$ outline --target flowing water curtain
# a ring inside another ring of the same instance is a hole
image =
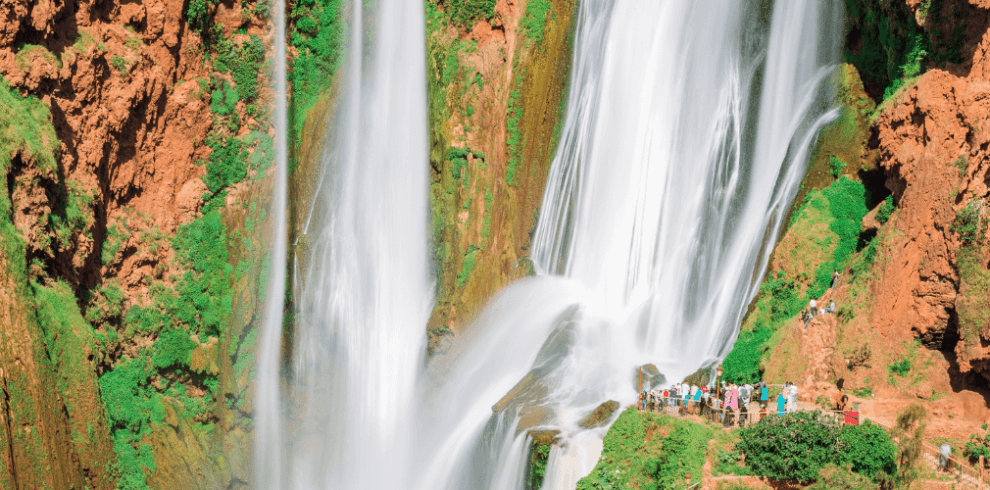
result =
[[[286,370],[291,381],[284,423],[289,450],[279,488],[400,488],[407,483],[416,380],[425,346],[424,334],[432,300],[428,244],[428,173],[424,17],[423,3],[415,0],[353,1],[345,7],[348,38],[341,93],[336,112],[326,130],[326,151],[319,170],[314,201],[299,207],[309,210],[301,239],[307,256],[296,258],[294,358]],[[279,371],[277,363],[258,368]]]
[[[288,178],[288,144],[286,66],[286,22],[285,1],[279,0],[275,2],[274,50],[275,62],[274,86],[276,99],[274,115],[276,162],[271,210],[274,224],[270,237],[271,248],[269,281],[266,293],[258,356],[258,375],[256,379],[255,414],[256,443],[253,454],[255,463],[254,474],[257,488],[264,489],[280,488],[283,483],[284,426],[281,416],[282,398],[279,387],[279,371],[286,277]]]
[[[622,333],[645,357],[668,359],[667,370],[688,370],[718,359],[732,339],[746,304],[757,288],[770,248],[806,167],[807,155],[828,104],[826,78],[837,61],[841,8],[836,2],[776,2],[732,2],[658,2],[645,5],[617,1],[604,42],[604,55],[578,41],[572,88],[561,144],[553,164],[534,241],[534,260],[542,271],[570,276],[597,291],[601,301],[590,308],[620,324]],[[578,32],[595,32],[596,26],[585,19]],[[581,64],[586,53],[596,61]]]

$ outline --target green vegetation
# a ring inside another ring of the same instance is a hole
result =
[[[111,60],[111,65],[122,75],[128,75],[128,69],[126,61],[122,56],[118,55],[114,55]]]
[[[834,156],[829,156],[829,164],[831,172],[834,178],[838,178],[846,168],[846,163]]]
[[[894,210],[896,209],[893,202],[893,197],[894,196],[890,195],[882,202],[875,215],[876,220],[882,225],[887,223],[892,215]]]
[[[926,54],[927,40],[924,33],[916,24],[911,11],[903,4],[895,2],[878,2],[874,0],[845,0],[850,33],[859,36],[858,52],[851,49],[852,45],[847,42],[846,61],[855,65],[860,73],[864,82],[875,97],[880,94],[886,99],[900,88],[906,79],[916,76],[920,73],[920,64]]]
[[[880,490],[880,485],[869,478],[853,471],[850,463],[842,466],[830,463],[822,467],[820,471],[818,481],[813,485],[807,488],[811,490]]]
[[[953,165],[958,171],[960,177],[964,176],[968,165],[968,161],[967,156],[964,154],[958,157],[954,162]]]
[[[23,160],[34,162],[42,173],[54,172],[56,168],[55,153],[59,145],[54,128],[49,118],[49,107],[33,96],[21,97],[19,93],[10,88],[6,80],[0,77],[0,176],[6,177],[11,169],[14,158],[19,157]],[[0,178],[0,252],[7,260],[6,273],[19,284],[27,284],[27,265],[25,261],[25,243],[10,218],[13,213],[10,197],[13,189],[8,188],[8,178]]]
[[[822,417],[819,412],[797,412],[780,417],[772,417],[766,421],[740,430],[741,439],[737,447],[746,454],[748,464],[755,474],[779,479],[811,482],[817,479],[820,471],[828,464],[851,465],[852,470],[879,481],[896,471],[895,457],[896,449],[890,436],[884,429],[868,422],[859,426],[839,426],[834,420]]]
[[[624,488],[630,487],[654,490],[665,488],[675,488],[684,483],[685,474],[689,472],[696,478],[701,476],[708,444],[715,432],[711,427],[683,419],[646,413],[640,413],[634,408],[629,408],[622,413],[606,435],[601,458],[591,474],[579,481],[577,490]]]
[[[829,225],[829,230],[837,235],[838,241],[832,259],[820,265],[815,272],[815,282],[809,288],[807,294],[810,299],[820,297],[830,285],[833,271],[843,269],[852,254],[858,251],[861,223],[863,218],[867,212],[866,201],[867,196],[865,188],[862,183],[843,177],[830,186],[822,191],[829,203],[829,211],[833,219]]]
[[[539,439],[535,439],[531,442],[530,453],[529,477],[527,481],[527,488],[531,490],[539,490],[542,486],[547,467],[550,448],[548,441]]]
[[[265,47],[259,36],[251,36],[249,40],[244,41],[238,45],[230,40],[224,39],[217,41],[213,58],[213,69],[217,72],[231,74],[236,89],[234,101],[241,100],[247,103],[253,101],[257,96],[257,79],[262,70],[262,65],[265,60]]]
[[[477,246],[471,245],[465,254],[462,259],[461,271],[457,274],[457,286],[462,287],[467,281],[476,264],[477,256],[480,250]]]
[[[465,25],[470,30],[473,24],[480,20],[490,20],[494,17],[496,2],[495,0],[446,0],[445,7],[448,15],[452,23],[456,25]]]
[[[546,22],[550,9],[552,6],[550,0],[530,0],[527,4],[526,10],[522,20],[522,30],[526,37],[527,46],[534,44],[539,47],[543,41]]]
[[[905,377],[912,367],[910,361],[907,357],[903,356],[900,360],[892,363],[888,367],[888,373],[892,375],[895,374],[901,377]]]
[[[960,239],[965,243],[971,243],[981,238],[985,231],[985,224],[981,218],[982,217],[983,203],[981,199],[973,198],[966,205],[957,212],[953,225],[950,229],[959,235]]]
[[[799,294],[798,285],[782,273],[776,278],[765,282],[761,285],[757,307],[754,311],[755,326],[752,330],[741,331],[733,349],[723,362],[725,380],[729,382],[742,383],[754,383],[760,380],[760,363],[767,350],[772,335],[807,305],[807,300]]]
[[[956,309],[959,320],[959,334],[964,347],[967,351],[971,349],[982,349],[982,344],[980,332],[990,321],[990,311],[986,307],[986,298],[990,291],[990,272],[984,266],[981,247],[971,241],[957,250],[957,264],[961,279],[960,293],[956,300]]]
[[[523,113],[519,100],[519,90],[515,89],[510,94],[507,115],[508,118],[507,122],[508,138],[507,142],[509,157],[506,181],[510,186],[515,186],[515,177],[520,158],[522,151],[521,132],[520,123]],[[522,84],[522,74],[518,74],[516,80],[517,87]]]
[[[343,44],[347,34],[347,27],[342,18],[343,0],[301,0],[294,4],[288,20],[295,25],[290,36],[290,44],[297,49],[297,53],[289,69],[288,79],[292,91],[289,118],[291,141],[298,143],[299,135],[307,114],[314,106],[318,100],[328,92],[335,76],[343,62]]]
[[[982,455],[986,461],[990,461],[990,431],[987,424],[983,424],[981,427],[983,434],[976,433],[970,435],[970,439],[966,442],[963,455],[971,460],[976,460]]]
[[[842,176],[827,188],[809,192],[802,203],[793,214],[789,233],[798,233],[803,235],[794,247],[812,247],[810,250],[793,250],[795,264],[806,269],[790,276],[783,269],[764,282],[735,344],[723,363],[726,381],[739,383],[754,383],[760,379],[761,364],[771,349],[780,339],[776,334],[805,307],[811,298],[819,298],[830,287],[833,272],[848,267],[853,277],[860,277],[868,272],[876,255],[877,240],[866,241],[860,235],[861,222],[867,211],[867,194],[864,184]],[[807,254],[807,257],[797,257],[798,253]]]

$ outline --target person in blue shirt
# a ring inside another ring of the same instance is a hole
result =
[[[761,380],[759,384],[760,394],[760,402],[761,408],[766,408],[768,403],[768,387],[765,382]]]
[[[786,411],[786,399],[782,391],[777,398],[777,411],[779,416],[785,415]]]

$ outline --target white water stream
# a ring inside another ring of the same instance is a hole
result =
[[[387,0],[370,7],[349,8],[351,37],[342,108],[328,134],[333,139],[305,235],[310,255],[297,268],[295,357],[284,411],[285,443],[258,430],[258,465],[282,470],[262,470],[261,488],[328,489],[523,489],[528,463],[528,427],[561,430],[563,445],[552,449],[544,488],[569,489],[594,466],[606,428],[582,430],[577,422],[605,400],[634,403],[636,366],[654,362],[671,382],[719,360],[730,347],[747,304],[758,289],[770,250],[801,180],[818,129],[830,119],[827,79],[838,60],[842,9],[839,1],[678,1],[584,0],[579,3],[570,94],[560,145],[551,169],[531,257],[542,275],[515,283],[496,296],[452,349],[423,366],[424,328],[431,306],[428,254],[427,168],[422,0]],[[278,376],[279,363],[269,364],[259,356],[259,398],[263,373]],[[277,402],[258,404],[260,422],[279,409]]]

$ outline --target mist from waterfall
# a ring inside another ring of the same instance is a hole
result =
[[[561,139],[549,176],[531,254],[539,275],[516,282],[500,292],[447,352],[425,361],[425,327],[432,305],[429,257],[424,15],[422,0],[383,0],[372,6],[356,1],[346,9],[350,35],[339,108],[327,130],[328,148],[297,251],[293,289],[295,308],[293,358],[282,375],[286,387],[278,391],[279,362],[259,357],[259,413],[259,420],[278,420],[275,439],[259,428],[255,464],[271,468],[261,488],[470,490],[526,488],[530,429],[556,429],[565,444],[553,447],[544,488],[569,489],[596,464],[605,428],[583,429],[578,422],[605,400],[634,403],[636,366],[653,362],[671,382],[718,361],[730,349],[746,306],[758,289],[771,250],[803,176],[818,130],[832,118],[829,78],[839,60],[842,13],[840,1],[752,0],[668,1],[586,0],[578,2],[569,98]],[[272,401],[260,402],[263,375],[276,386]]]

